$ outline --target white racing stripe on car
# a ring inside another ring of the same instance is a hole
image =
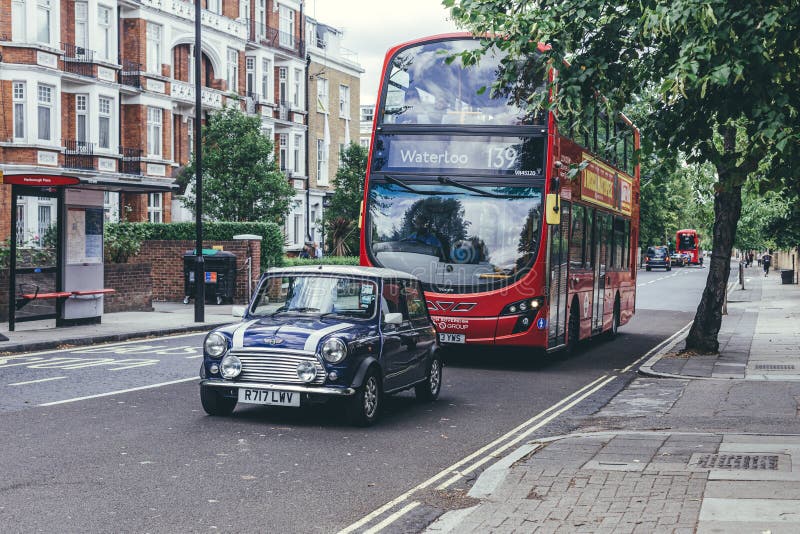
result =
[[[248,328],[259,320],[251,320],[240,325],[234,332],[232,338],[232,349],[238,349],[243,348],[243,345],[245,333]]]
[[[331,333],[353,327],[353,324],[345,323],[335,325],[313,332],[307,339],[305,343],[304,350],[309,351],[316,351],[317,346],[321,338]]]

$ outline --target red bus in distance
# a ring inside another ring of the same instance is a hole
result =
[[[700,236],[695,229],[684,229],[676,232],[676,252],[690,255],[690,264],[697,265],[703,265],[703,257],[700,248]]]
[[[374,121],[361,218],[360,264],[391,268],[414,274],[423,282],[427,304],[443,344],[509,345],[557,350],[629,322],[635,310],[636,248],[639,226],[639,169],[634,157],[639,145],[639,131],[623,116],[607,117],[597,104],[591,120],[577,133],[569,116],[551,111],[531,114],[510,95],[495,94],[491,89],[501,57],[498,52],[486,54],[476,65],[464,67],[459,58],[448,65],[446,58],[465,50],[479,48],[479,41],[469,34],[451,34],[421,39],[394,47],[386,55]],[[525,90],[543,92],[558,73],[541,61],[541,70],[531,78],[540,81]],[[569,179],[570,166],[584,164],[584,169]]]

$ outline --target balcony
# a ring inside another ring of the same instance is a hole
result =
[[[243,40],[247,38],[247,28],[240,22],[217,14],[211,11],[203,9],[201,12],[201,22],[203,25],[237,37]],[[182,0],[140,0],[143,5],[151,7],[192,22],[194,21],[195,13],[195,8],[193,3]]]
[[[279,30],[258,22],[250,20],[246,20],[248,32],[248,40],[269,47],[283,49],[294,53],[302,57],[304,49],[302,40],[296,39],[294,35]]]
[[[279,101],[278,113],[279,111],[278,117],[280,120],[287,121],[289,120],[289,115],[291,111],[291,104],[287,101]]]
[[[62,43],[62,46],[65,51],[64,58],[64,71],[78,75],[92,78],[96,77],[93,71],[93,51],[86,48],[67,43]]]
[[[141,148],[134,148],[120,147],[120,152],[122,156],[122,160],[120,166],[120,172],[124,174],[138,175],[142,175],[141,167],[141,163],[143,152]]]
[[[65,149],[64,156],[64,167],[72,169],[91,170],[95,168],[94,163],[94,144],[89,142],[73,140],[64,140]]]
[[[124,60],[122,62],[122,69],[119,76],[119,84],[142,89],[142,84],[141,77],[142,67],[141,63]]]
[[[195,102],[195,91],[194,84],[173,80],[170,85],[171,95],[173,98],[194,104]],[[217,109],[221,109],[223,105],[223,93],[220,91],[203,87],[201,95],[201,101],[203,106]]]

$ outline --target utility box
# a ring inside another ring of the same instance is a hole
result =
[[[203,253],[205,276],[205,294],[206,302],[219,304],[232,303],[236,284],[236,254],[226,251],[203,249]],[[188,304],[196,294],[195,277],[196,256],[194,250],[186,251],[183,257],[184,269],[184,304]]]

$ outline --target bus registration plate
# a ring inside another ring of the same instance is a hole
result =
[[[443,343],[454,343],[465,344],[465,335],[463,334],[439,333],[439,341]]]
[[[300,406],[300,393],[296,392],[291,392],[271,390],[238,389],[238,401],[242,403],[298,407]]]

